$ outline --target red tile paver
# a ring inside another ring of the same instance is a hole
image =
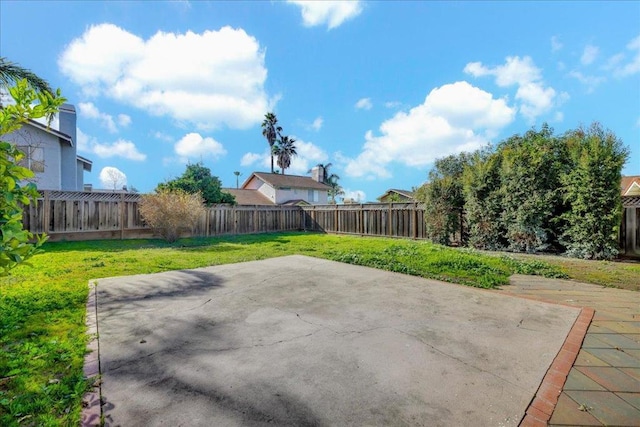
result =
[[[597,419],[603,424],[607,426],[636,427],[640,424],[640,411],[613,393],[594,391],[567,391],[566,393],[571,399],[587,408],[589,413]]]
[[[600,422],[584,408],[581,410],[579,404],[568,397],[566,393],[562,393],[559,398],[558,404],[549,422],[552,425],[573,426],[577,425],[584,426],[602,426],[602,423]]]
[[[561,386],[563,390],[558,399],[548,424],[560,426],[599,426],[603,425],[640,426],[640,309],[640,292],[603,288],[598,286],[567,281],[524,276],[512,276],[512,286],[501,291],[513,295],[548,302],[585,308],[589,307],[596,311],[590,319],[579,318],[572,329],[583,333],[584,340],[579,344],[575,338],[569,337],[548,371],[557,375],[546,376],[538,392],[546,392],[542,399],[553,396],[562,371],[571,358],[569,353],[579,350],[566,380]],[[546,408],[538,403],[538,410]],[[553,380],[553,385],[546,380]],[[532,405],[538,401],[534,398]]]

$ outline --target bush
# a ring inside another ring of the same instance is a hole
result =
[[[145,221],[168,242],[175,242],[183,231],[192,231],[195,227],[198,221],[206,211],[202,197],[199,193],[191,194],[181,190],[159,190],[156,194],[143,195],[140,204],[140,212]]]

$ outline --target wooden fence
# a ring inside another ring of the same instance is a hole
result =
[[[333,205],[317,205],[300,207],[305,214],[304,229],[343,234],[351,234],[371,236],[378,236],[399,237],[425,240],[426,236],[423,205],[418,203],[374,203],[372,204]]]
[[[301,230],[320,231],[330,233],[422,239],[426,238],[424,205],[416,203],[375,203],[371,204],[294,206],[241,206],[219,205],[209,208],[190,235],[207,236]],[[24,227],[34,233],[46,232],[52,241],[74,240],[144,238],[152,237],[155,233],[145,223],[139,212],[140,195],[130,193],[72,192],[44,191],[37,204],[30,205],[24,214]],[[623,200],[623,219],[620,231],[620,249],[622,254],[628,257],[640,258],[640,196],[625,196]]]
[[[48,233],[51,241],[74,240],[147,238],[154,236],[154,232],[144,221],[139,212],[140,195],[130,193],[74,192],[43,191],[36,204],[32,204],[24,211],[24,227],[34,233]],[[189,234],[195,236],[211,236],[227,234],[246,234],[267,232],[301,230],[304,226],[304,214],[297,206],[241,206],[217,205],[208,209],[196,226]]]
[[[623,196],[623,215],[620,233],[620,253],[627,257],[636,258],[640,258],[640,196]]]

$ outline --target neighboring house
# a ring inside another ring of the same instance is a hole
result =
[[[377,200],[384,203],[395,202],[414,202],[415,200],[413,191],[404,190],[396,189],[389,189],[381,196],[377,198]]]
[[[63,104],[58,111],[59,131],[37,121],[30,120],[15,132],[3,136],[3,140],[14,144],[26,155],[19,164],[32,170],[35,174],[34,180],[39,190],[84,191],[84,171],[91,172],[92,162],[85,158],[77,155],[76,122],[76,114],[74,106],[69,104]]]
[[[257,172],[252,173],[250,177],[244,182],[241,188],[243,190],[250,190],[258,192],[272,204],[281,205],[322,204],[328,204],[328,192],[330,187],[320,182],[321,177],[325,174],[318,171],[318,165],[312,171],[313,178],[305,176],[287,175]],[[231,193],[235,195],[237,194],[229,189],[223,190]],[[236,197],[237,204],[243,204],[240,200]]]
[[[273,206],[275,204],[273,202],[261,193],[255,190],[240,189],[222,188],[221,190],[234,196],[235,200],[238,205],[269,205]]]
[[[622,196],[640,196],[640,176],[623,176],[621,180],[621,192]]]

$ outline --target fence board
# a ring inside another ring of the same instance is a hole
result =
[[[425,210],[421,203],[373,203],[372,204],[291,206],[242,206],[216,205],[209,208],[192,231],[192,236],[215,236],[219,235],[302,230],[318,231],[330,233],[396,237],[418,239],[426,239]],[[150,237],[154,233],[145,223],[139,211],[140,194],[45,191],[35,204],[31,204],[24,210],[23,223],[26,229],[35,234],[46,232],[52,240],[84,240],[100,238],[108,239]],[[640,197],[623,197],[624,214],[620,232],[620,250],[627,256],[640,257]]]

